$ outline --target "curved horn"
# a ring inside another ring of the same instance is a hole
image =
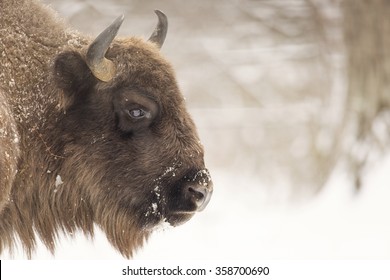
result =
[[[109,26],[101,33],[99,34],[89,47],[86,56],[86,62],[95,77],[102,81],[107,82],[113,78],[115,74],[115,66],[113,62],[105,58],[105,55],[109,47],[116,35],[124,19],[124,15],[121,15]]]
[[[148,40],[155,43],[161,48],[164,42],[167,32],[168,25],[168,21],[166,15],[162,12],[159,10],[155,10],[156,15],[157,13],[158,19],[158,24],[155,29],[154,31]]]

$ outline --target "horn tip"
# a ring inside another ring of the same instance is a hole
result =
[[[121,14],[121,15],[117,17],[116,21],[119,23],[122,23],[125,17],[124,14]]]
[[[155,9],[154,11],[156,15],[157,15],[160,20],[167,21],[167,17],[164,12],[160,11],[162,10]]]
[[[168,21],[167,17],[162,11],[158,10],[154,10],[158,18],[158,23],[154,31],[148,40],[149,41],[150,41],[157,44],[160,49],[163,44],[166,36],[168,25]]]

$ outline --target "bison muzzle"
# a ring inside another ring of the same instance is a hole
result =
[[[160,53],[167,31],[167,17],[157,10],[158,25],[148,40],[134,37],[115,38],[124,18],[120,16],[97,37],[92,39],[68,28],[52,10],[35,0],[0,0],[0,252],[6,248],[12,249],[19,240],[30,258],[39,237],[53,254],[59,231],[71,235],[79,229],[88,236],[93,236],[95,224],[104,231],[110,243],[126,257],[131,257],[136,249],[141,246],[156,226],[166,222],[174,226],[186,222],[197,212],[203,210],[209,202],[213,189],[209,173],[204,164],[204,152],[194,124],[185,107],[184,99],[178,87],[172,67]]]

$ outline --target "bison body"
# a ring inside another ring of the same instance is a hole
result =
[[[212,184],[203,159],[203,151],[193,122],[187,112],[171,66],[158,51],[165,39],[166,17],[158,11],[159,24],[148,41],[134,37],[113,39],[123,19],[119,18],[95,39],[84,36],[69,28],[47,7],[35,0],[0,0],[0,252],[6,248],[12,248],[18,239],[30,257],[38,237],[53,253],[59,232],[71,234],[78,229],[93,237],[94,223],[102,229],[113,246],[127,257],[131,257],[134,250],[143,244],[155,226],[163,222],[178,225],[188,220],[193,214],[206,206],[212,192]]]

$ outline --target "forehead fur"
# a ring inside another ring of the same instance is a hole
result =
[[[132,38],[119,39],[114,42],[108,52],[106,57],[115,63],[117,73],[113,80],[113,84],[121,84],[131,86],[139,86],[146,90],[150,88],[154,91],[158,88],[162,89],[167,87],[176,86],[176,81],[174,76],[174,72],[170,64],[161,54],[160,50],[155,44],[136,37],[130,37]]]
[[[184,99],[177,85],[175,74],[171,65],[163,56],[159,48],[154,44],[141,38],[133,37],[128,38],[121,38],[114,41],[106,54],[106,58],[112,60],[116,67],[116,73],[114,79],[108,83],[101,83],[98,87],[105,88],[111,88],[115,91],[124,88],[139,90],[151,96],[168,112],[175,108],[175,111],[180,112],[183,116],[187,114],[184,109]]]

